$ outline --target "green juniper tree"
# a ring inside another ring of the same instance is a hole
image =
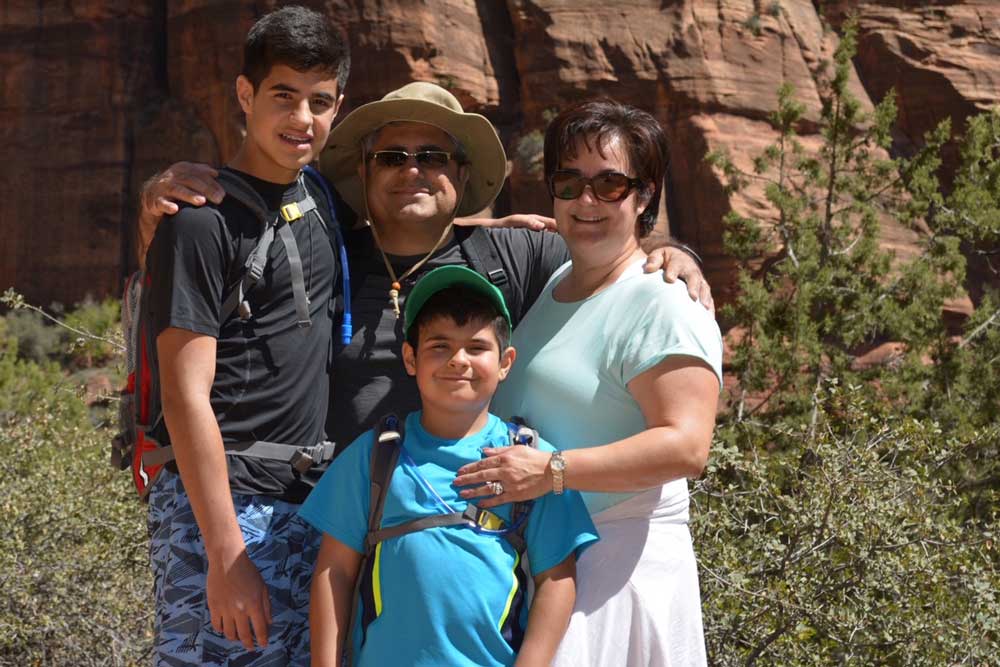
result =
[[[731,370],[737,379],[719,426],[708,473],[696,487],[694,532],[701,560],[707,642],[712,663],[722,665],[918,665],[983,664],[1000,650],[997,557],[987,523],[972,525],[964,518],[961,480],[951,473],[992,435],[988,426],[955,433],[944,430],[925,406],[944,399],[916,398],[938,387],[936,363],[956,348],[940,316],[945,300],[957,294],[965,270],[957,233],[946,229],[929,229],[922,221],[934,202],[913,192],[937,192],[934,177],[947,126],[929,135],[925,148],[907,161],[888,158],[895,107],[891,94],[868,114],[848,90],[856,28],[849,23],[835,56],[835,70],[821,108],[821,148],[810,152],[795,134],[804,111],[787,85],[779,90],[779,105],[771,120],[779,138],[743,173],[722,153],[709,158],[725,173],[731,192],[759,182],[777,215],[769,224],[733,212],[727,216],[726,248],[740,262],[739,297],[721,312],[733,328]],[[880,221],[891,216],[920,230],[921,253],[912,259],[898,258],[880,247]],[[885,343],[894,343],[877,363],[858,363],[859,356]]]

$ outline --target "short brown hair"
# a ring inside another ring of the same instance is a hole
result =
[[[638,237],[643,238],[653,230],[669,161],[668,143],[662,127],[652,115],[640,109],[605,98],[579,103],[562,112],[551,122],[546,131],[544,145],[544,169],[547,182],[558,169],[564,156],[575,157],[579,141],[583,141],[589,150],[592,140],[598,152],[603,156],[602,147],[613,137],[622,142],[635,177],[644,183],[639,194],[647,199],[647,205],[637,222]]]

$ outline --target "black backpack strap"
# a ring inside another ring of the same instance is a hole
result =
[[[349,630],[343,640],[342,663],[345,667],[350,667],[353,663],[353,638],[359,622],[364,631],[375,616],[370,604],[363,605],[359,615],[358,607],[364,593],[372,589],[372,561],[377,543],[372,543],[368,536],[379,530],[386,500],[394,471],[398,460],[403,439],[403,424],[395,414],[387,414],[380,419],[374,431],[374,440],[370,460],[370,474],[368,531],[350,610],[351,620],[348,626]]]
[[[513,319],[512,324],[516,326],[521,313],[522,305],[520,294],[515,290],[512,278],[502,263],[496,246],[485,229],[480,226],[462,227],[456,227],[455,233],[461,249],[472,269],[484,276],[501,291]]]
[[[505,537],[519,554],[523,555],[526,548],[526,541],[524,536],[527,524],[527,517],[533,506],[533,500],[513,502],[510,523],[517,528],[506,533]],[[508,429],[510,436],[510,442],[511,446],[520,445],[527,446],[537,449],[539,441],[538,431],[528,426],[523,418],[514,416],[508,424]]]
[[[511,611],[500,629],[501,635],[515,650],[519,650],[524,638],[524,632],[519,622],[520,610],[527,598],[528,574],[523,558],[527,547],[525,536],[528,520],[534,501],[518,501],[512,505],[510,518],[512,529],[504,534],[505,539],[511,544],[517,555],[514,571],[518,584],[510,606]],[[538,448],[539,439],[538,432],[527,425],[524,420],[514,416],[508,424],[508,430],[511,446],[519,445]]]

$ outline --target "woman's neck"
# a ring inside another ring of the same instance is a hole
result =
[[[627,247],[610,260],[591,263],[572,254],[572,265],[568,274],[553,290],[553,296],[557,301],[568,302],[579,301],[590,297],[602,291],[616,282],[631,264],[646,257],[645,252],[637,245]]]

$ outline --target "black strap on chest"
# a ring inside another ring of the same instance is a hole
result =
[[[463,254],[472,268],[485,277],[501,291],[513,320],[511,325],[515,327],[520,318],[523,305],[520,292],[516,289],[512,278],[501,261],[497,247],[486,230],[480,226],[468,227],[455,226],[455,235]]]

